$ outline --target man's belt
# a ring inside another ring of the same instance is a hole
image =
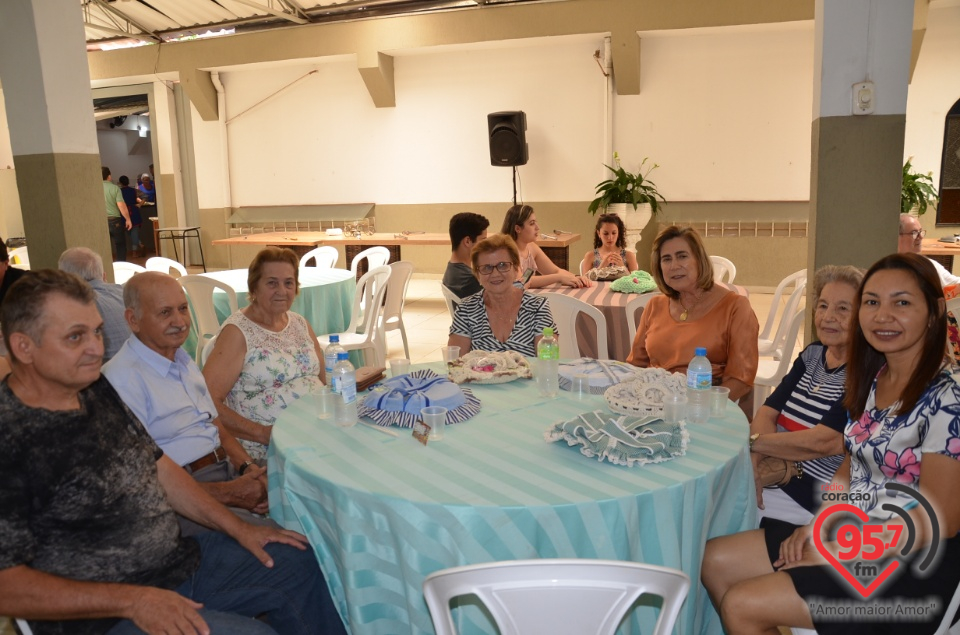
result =
[[[221,446],[217,446],[214,451],[188,464],[187,466],[191,472],[195,472],[203,468],[220,462],[226,459],[227,457],[225,452]]]

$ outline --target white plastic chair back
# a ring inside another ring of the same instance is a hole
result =
[[[801,330],[806,312],[804,308],[800,308],[793,313],[791,318],[787,323],[784,346],[782,350],[782,354],[779,359],[763,359],[759,360],[757,375],[754,381],[754,397],[753,406],[755,415],[765,399],[773,389],[777,387],[792,366],[800,330]]]
[[[17,619],[16,623],[22,635],[33,635],[32,631],[28,625],[27,621],[22,619]]]
[[[636,314],[639,310],[643,309],[650,300],[654,297],[662,294],[658,291],[654,291],[641,294],[629,301],[625,307],[625,312],[628,325],[629,339],[631,346],[635,339],[638,326],[639,319]]]
[[[709,255],[714,271],[714,282],[724,282],[728,284],[732,284],[736,276],[737,270],[733,262],[726,258],[719,256]]]
[[[200,352],[198,365],[202,369],[213,350],[219,334],[216,334],[200,346],[198,345],[198,349]]]
[[[803,269],[786,276],[778,285],[772,299],[769,313],[762,329],[758,337],[758,346],[760,356],[771,355],[776,351],[776,336],[783,327],[783,323],[789,319],[799,302],[799,298],[804,292],[798,287],[801,283],[805,284],[807,279],[807,270]],[[788,288],[793,289],[780,316],[780,322],[777,321],[778,309]]]
[[[145,264],[148,271],[155,271],[165,273],[172,275],[171,270],[177,271],[180,276],[187,276],[187,269],[180,263],[171,259],[159,256],[148,258]]]
[[[938,628],[934,635],[960,635],[960,621],[951,627],[953,619],[960,607],[960,586],[959,584],[949,604],[944,612],[944,615]]]
[[[407,289],[414,270],[413,263],[406,261],[399,261],[390,264],[391,273],[386,294],[381,322],[384,336],[387,331],[400,330],[405,356],[410,359],[408,342],[402,315]]]
[[[441,292],[449,312],[451,319],[454,317],[457,306],[463,301],[457,294],[441,283]]]
[[[360,261],[366,258],[368,272],[377,267],[386,265],[389,261],[390,253],[386,247],[376,246],[364,250],[360,252],[352,259],[350,267],[351,271],[356,275]]]
[[[635,601],[642,595],[651,594],[664,598],[653,635],[666,635],[672,632],[677,616],[689,590],[690,580],[684,572],[663,567],[632,562],[600,560],[544,559],[486,563],[442,570],[428,576],[423,584],[425,598],[437,635],[452,635],[456,633],[450,609],[450,599],[465,595],[477,595],[495,621],[502,635],[550,634],[555,635],[612,635]]]
[[[388,282],[392,271],[389,266],[381,266],[367,272],[358,281],[350,327],[347,332],[339,334],[341,346],[346,350],[364,350],[364,365],[383,366],[386,355],[386,349],[384,339],[379,327],[380,319],[382,315],[384,297],[389,286]],[[367,309],[360,314],[360,303],[366,304]],[[321,342],[322,347],[327,345]]]
[[[307,252],[301,259],[299,263],[300,267],[304,267],[309,266],[309,261],[313,260],[316,268],[334,268],[338,262],[339,254],[337,248],[330,246],[321,246]]]
[[[540,294],[547,299],[551,313],[559,331],[560,357],[573,359],[581,357],[580,348],[576,330],[576,325],[580,315],[585,315],[592,320],[595,326],[597,335],[597,359],[609,359],[606,320],[602,312],[593,306],[579,299],[557,293],[548,292]]]
[[[148,270],[140,265],[124,261],[116,261],[111,265],[113,266],[114,278],[115,283],[121,285],[126,283],[131,278],[138,273],[142,273]]]
[[[218,289],[226,293],[230,308],[230,315],[238,310],[238,302],[235,290],[224,283],[202,275],[185,275],[178,280],[187,293],[195,318],[195,328],[197,335],[196,360],[200,361],[204,345],[207,340],[215,336],[220,331],[220,323],[215,308],[213,293]]]
[[[15,266],[19,265],[18,268],[25,269],[29,269],[30,265],[28,252],[28,248],[25,246],[10,249],[8,253],[10,264]]]

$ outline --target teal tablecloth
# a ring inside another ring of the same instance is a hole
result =
[[[396,439],[361,425],[342,430],[316,418],[309,396],[288,407],[274,426],[269,458],[270,514],[286,527],[307,534],[323,567],[332,595],[353,634],[434,633],[421,588],[424,577],[439,569],[482,562],[532,558],[590,558],[627,560],[668,566],[684,570],[694,582],[677,624],[676,633],[721,633],[720,621],[698,579],[706,539],[755,527],[755,499],[747,447],[748,425],[741,411],[731,404],[724,419],[687,427],[691,438],[685,456],[660,464],[629,468],[589,459],[562,442],[545,443],[543,434],[552,422],[606,406],[599,395],[578,402],[563,390],[556,399],[540,398],[533,381],[522,380],[507,384],[471,387],[483,404],[476,418],[447,427],[445,439],[423,447],[403,428]],[[495,632],[475,606],[455,610],[462,633]],[[629,633],[650,632],[656,618],[656,609],[640,606],[622,630]],[[441,363],[425,366],[441,372]]]
[[[299,274],[300,292],[293,302],[291,310],[305,317],[317,335],[343,332],[350,322],[356,287],[356,279],[351,270],[308,268],[301,268]],[[247,296],[247,268],[200,274],[227,284],[237,292],[239,308],[243,308],[249,304]],[[223,323],[229,316],[229,304],[225,293],[217,292],[213,297],[219,321]],[[183,347],[193,357],[196,347],[196,333],[192,331]]]

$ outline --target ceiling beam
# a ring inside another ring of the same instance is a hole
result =
[[[140,30],[144,34],[148,36],[154,41],[159,42],[163,42],[162,38],[150,29],[139,23],[128,15],[117,9],[110,4],[101,0],[90,0],[91,3],[96,5],[105,11],[114,15]],[[137,38],[137,34],[129,32],[126,35],[140,39],[144,38]]]
[[[298,24],[308,24],[309,20],[293,14],[271,8],[253,0],[233,0],[233,1],[267,13],[271,15],[285,19]]]

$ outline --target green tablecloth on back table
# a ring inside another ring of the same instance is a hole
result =
[[[682,569],[693,583],[677,624],[677,634],[713,634],[721,631],[718,617],[698,579],[706,539],[755,527],[755,494],[747,445],[748,425],[742,411],[731,403],[725,418],[687,427],[690,437],[686,455],[663,463],[629,468],[589,459],[563,442],[547,443],[542,436],[551,423],[607,406],[600,395],[577,401],[564,390],[554,400],[540,397],[534,381],[522,380],[506,384],[470,387],[483,404],[475,418],[446,427],[446,439],[423,447],[403,428],[396,439],[362,425],[343,430],[316,418],[310,396],[293,403],[275,422],[269,456],[270,515],[286,527],[307,534],[323,568],[334,599],[354,635],[434,632],[421,590],[424,577],[439,569],[483,562],[535,558],[586,558],[636,561]],[[455,610],[461,633],[493,632],[479,611],[470,607]],[[650,633],[656,610],[640,606],[621,631]],[[442,372],[440,363],[421,366]]]
[[[299,270],[300,292],[292,304],[291,310],[305,317],[317,335],[343,332],[350,322],[356,287],[356,279],[350,270],[307,267]],[[243,308],[249,304],[247,296],[247,269],[238,269],[200,274],[224,283],[236,290],[239,307]],[[229,304],[225,293],[217,291],[213,296],[218,318],[221,323],[229,317]],[[183,347],[192,357],[196,349],[196,334],[192,332]]]

